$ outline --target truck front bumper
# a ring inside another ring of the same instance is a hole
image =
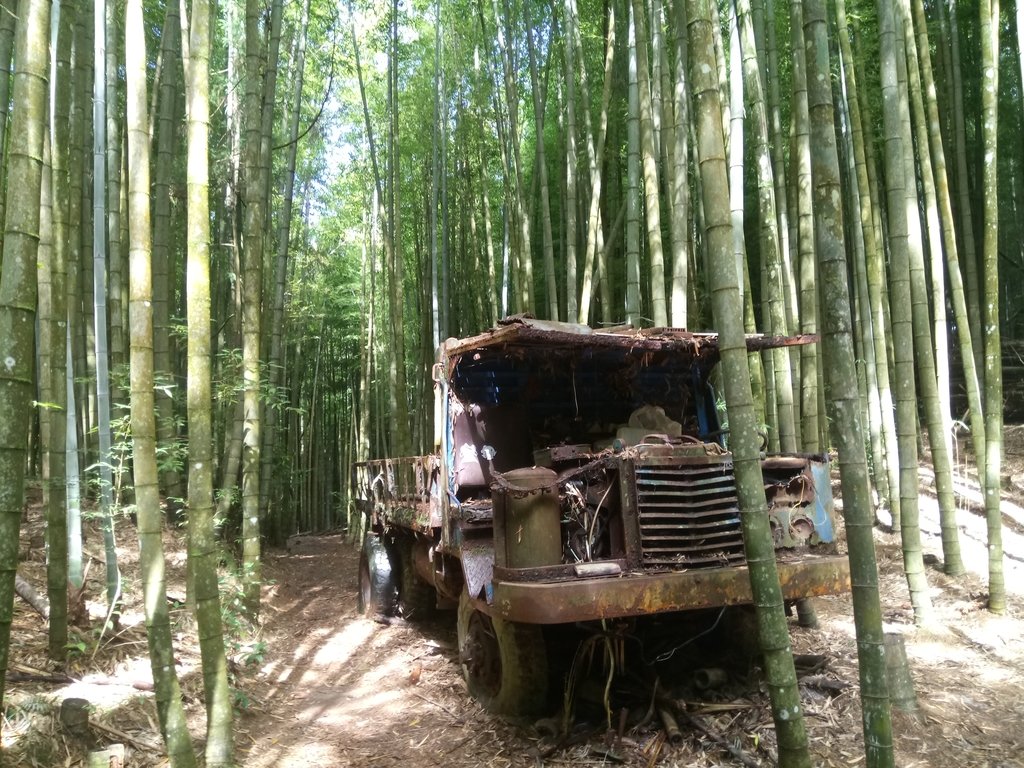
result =
[[[636,616],[752,603],[749,568],[743,567],[700,569],[679,572],[627,573],[613,577],[577,579],[569,581],[543,582],[494,581],[491,611],[509,620],[537,624],[553,624]],[[777,563],[783,598],[787,600],[845,592],[850,590],[849,564],[846,556],[806,556],[798,560]]]

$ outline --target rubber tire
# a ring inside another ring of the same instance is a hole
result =
[[[547,713],[548,703],[549,674],[546,649],[541,626],[508,621],[496,616],[489,616],[475,608],[465,586],[459,604],[457,625],[460,666],[470,694],[487,710],[495,714],[518,716],[533,716]]]
[[[413,549],[415,545],[415,538],[410,536],[402,536],[395,540],[399,563],[398,604],[403,618],[412,621],[422,621],[433,617],[437,611],[437,595],[433,586],[422,580],[416,571],[413,558]]]
[[[359,571],[358,609],[361,614],[369,616],[376,615],[393,616],[397,606],[397,588],[394,576],[393,557],[379,536],[369,533],[365,538],[360,552]]]

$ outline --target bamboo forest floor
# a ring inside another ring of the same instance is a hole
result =
[[[352,766],[375,768],[578,766],[770,766],[775,744],[767,700],[756,669],[730,666],[726,686],[700,696],[681,688],[693,718],[670,740],[656,715],[611,736],[601,706],[586,707],[601,700],[602,676],[577,686],[577,717],[571,740],[560,745],[541,735],[552,723],[512,723],[488,714],[468,696],[459,673],[453,611],[425,624],[365,619],[355,610],[358,551],[340,535],[293,537],[287,550],[267,552],[262,626],[258,638],[229,644],[239,710],[235,733],[239,764],[247,767]],[[1007,429],[1008,491],[1004,498],[1008,611],[1003,617],[986,612],[985,522],[978,504],[967,503],[959,518],[968,576],[953,580],[942,574],[938,522],[927,466],[922,471],[922,527],[937,622],[927,628],[914,627],[897,535],[875,528],[886,630],[903,633],[920,707],[917,715],[894,713],[896,764],[902,768],[1003,768],[1024,763],[1024,426]],[[124,753],[124,766],[165,766],[152,698],[132,529],[126,521],[119,532],[128,603],[118,632],[98,638],[95,630],[81,630],[67,667],[68,683],[46,659],[45,621],[18,599],[15,609],[0,764],[22,766],[79,766],[87,751],[111,746]],[[853,620],[849,595],[818,599],[819,629],[790,625],[794,652],[819,663],[802,678],[801,689],[815,767],[864,765]],[[203,733],[202,695],[194,627],[183,607],[184,552],[178,534],[165,534],[180,673],[194,735]],[[33,504],[23,530],[20,575],[44,592],[45,573],[38,505]],[[92,627],[102,624],[102,542],[93,528],[85,549],[97,561],[89,578]],[[89,730],[74,736],[57,722],[61,699],[84,697],[92,704]],[[651,690],[621,700],[644,713]],[[681,654],[676,666],[695,663]]]

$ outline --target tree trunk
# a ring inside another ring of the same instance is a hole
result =
[[[432,348],[437,349],[441,341],[441,318],[439,272],[439,226],[438,203],[441,171],[440,164],[440,156],[441,86],[442,75],[441,68],[441,12],[439,0],[434,5],[435,18],[434,93],[434,123],[432,127],[432,163],[430,209],[429,213],[431,260],[430,286]],[[528,38],[531,42],[530,48],[531,58],[531,71],[533,73],[532,38]]]
[[[524,21],[528,52],[537,149],[536,170],[540,187],[540,214],[543,239],[543,258],[548,306],[547,310],[549,319],[558,320],[558,296],[555,266],[547,166],[544,136],[544,127],[545,121],[543,88],[538,72],[537,60],[533,26],[530,21],[528,6],[523,5]],[[568,50],[570,44],[567,29],[565,46]],[[567,294],[571,286],[567,283]],[[551,41],[547,43],[549,51]]]
[[[897,75],[897,47],[895,10],[887,0],[878,0],[880,32],[885,161],[891,265],[890,284],[896,387],[896,422],[899,444],[901,528],[905,570],[916,620],[921,623],[930,620],[931,604],[925,575],[919,521],[917,427],[913,335],[911,309],[910,263],[908,234],[905,153],[913,150],[905,144],[901,114],[906,106],[905,95],[900,93]]]
[[[6,362],[0,369],[0,488],[0,540],[7,542],[0,560],[0,701],[2,705],[9,651],[18,547],[9,544],[18,541],[23,504],[27,441],[33,400],[34,332],[37,296],[36,263],[38,249],[43,140],[46,124],[47,77],[49,66],[49,29],[50,3],[43,0],[24,0],[19,6],[20,17],[15,42],[13,101],[16,107],[12,114],[8,153],[8,186],[20,192],[7,200],[0,280],[0,358]]]
[[[261,555],[259,508],[260,431],[261,427],[260,356],[262,325],[262,297],[264,230],[266,202],[261,174],[263,79],[261,68],[265,51],[260,28],[260,9],[258,0],[246,0],[245,27],[245,77],[246,87],[243,135],[245,206],[242,248],[242,316],[243,438],[241,494],[242,518],[242,585],[245,610],[251,620],[258,616],[260,607]]]
[[[63,448],[53,442],[53,424],[63,420],[63,414],[51,407],[54,402],[52,362],[56,346],[63,347],[64,338],[54,335],[53,301],[54,243],[53,212],[52,133],[46,132],[44,136],[41,177],[39,240],[37,258],[37,364],[38,400],[42,405],[38,413],[40,469],[43,508],[49,510],[51,506],[51,495],[54,489],[53,459]],[[54,633],[62,633],[66,644],[67,624],[66,620],[67,600],[65,591],[63,603],[57,605],[57,614],[50,623],[51,656],[59,660],[64,658],[64,646],[53,647]],[[62,563],[48,564],[48,574],[60,567],[66,568],[66,555]],[[49,619],[50,613],[48,608],[40,614]],[[53,537],[48,532],[47,544],[51,543]],[[66,534],[66,516],[63,527]],[[53,519],[48,515],[47,524]],[[58,511],[63,516],[64,509]],[[63,477],[59,475],[62,486]]]
[[[749,0],[741,0],[737,3],[740,28],[744,83],[747,91],[747,103],[751,106],[755,146],[755,165],[758,187],[760,242],[760,257],[768,290],[766,299],[768,319],[766,331],[775,335],[787,335],[789,331],[786,317],[782,266],[775,193],[764,91],[758,60]],[[781,347],[771,351],[777,412],[778,438],[782,452],[795,452],[798,448],[793,405],[793,388],[788,349]]]
[[[880,414],[883,454],[876,456],[876,484],[887,491],[884,495],[891,511],[893,528],[898,530],[900,523],[898,453],[886,341],[888,334],[881,287],[884,282],[881,236],[874,224],[877,205],[873,196],[869,173],[872,166],[867,162],[867,151],[871,145],[865,134],[870,120],[862,119],[861,100],[863,96],[857,84],[856,68],[847,24],[845,0],[836,3],[838,33],[844,64],[843,70],[851,125],[851,139],[858,191],[860,196],[861,229],[865,255],[865,287],[862,300],[870,323],[871,335],[864,343],[873,345]]]
[[[162,62],[155,129],[156,137],[155,177],[153,183],[152,291],[154,334],[154,377],[160,385],[156,391],[157,433],[160,446],[168,455],[176,455],[173,444],[177,438],[172,390],[168,388],[173,375],[170,357],[169,322],[170,278],[168,271],[172,252],[171,201],[170,196],[174,156],[178,131],[175,114],[179,77],[181,27],[178,3],[167,3],[161,46]],[[169,496],[180,497],[183,492],[180,473],[175,462],[166,462],[161,484]]]
[[[659,155],[654,139],[653,110],[651,102],[650,69],[648,61],[646,23],[642,0],[631,0],[634,19],[634,28],[638,78],[640,138],[645,199],[645,219],[647,226],[647,245],[649,256],[651,307],[652,320],[655,327],[663,327],[668,325],[665,285],[664,255],[661,230],[660,189],[659,175],[657,166]]]
[[[690,123],[688,85],[686,74],[687,58],[686,24],[687,20],[685,3],[678,0],[673,0],[670,16],[674,33],[675,70],[673,80],[673,95],[675,123],[673,133],[673,168],[671,193],[672,199],[672,281],[670,311],[670,323],[676,327],[688,327],[688,296],[690,289],[691,225],[689,166],[690,149],[689,144]]]
[[[787,325],[793,333],[799,326],[799,301],[797,293],[797,282],[792,259],[792,245],[790,239],[790,223],[787,202],[787,191],[785,157],[785,141],[783,137],[781,123],[780,69],[776,37],[775,0],[767,0],[765,7],[765,55],[767,70],[767,105],[769,120],[769,142],[772,161],[779,243],[783,272]],[[799,392],[800,348],[792,348],[791,353],[791,378]],[[795,416],[799,421],[799,400],[794,404]],[[760,30],[755,23],[755,35]]]
[[[714,317],[719,335],[734,464],[751,586],[758,615],[759,637],[764,654],[767,684],[771,698],[779,749],[779,764],[786,767],[811,766],[807,741],[768,520],[759,452],[759,440],[751,390],[737,276],[730,254],[732,250],[732,227],[729,220],[728,186],[724,142],[713,48],[710,10],[707,0],[689,0],[689,48],[695,119],[698,126],[697,152],[701,169]]]
[[[936,325],[930,327],[928,293],[920,216],[908,214],[914,337],[920,397],[924,405],[939,505],[944,567],[949,575],[961,575],[965,569],[961,558],[952,479],[951,446],[951,420],[949,413],[948,343],[946,322],[941,235],[934,195],[934,184],[929,152],[923,105],[921,101],[915,42],[910,21],[909,0],[900,0],[897,6],[897,18],[904,30],[903,38],[897,40],[897,47],[903,41],[906,52],[897,62],[901,74],[906,70],[906,90],[913,109],[913,123],[917,131],[918,156],[921,169],[920,186],[925,194],[925,209],[928,217],[926,229],[932,255],[933,313]],[[917,185],[912,154],[906,154],[908,211],[918,211]],[[909,130],[905,129],[906,142],[910,147]],[[910,111],[903,116],[909,127]],[[940,365],[939,356],[948,358]]]
[[[183,706],[182,695],[176,672],[166,592],[165,562],[162,541],[163,528],[158,485],[154,391],[150,208],[150,174],[146,84],[147,65],[141,0],[128,0],[126,12],[125,41],[129,169],[129,200],[130,264],[130,375],[132,451],[146,629],[160,724],[171,765],[189,767],[196,763]]]
[[[210,222],[208,196],[210,9],[207,0],[193,0],[187,50],[183,49],[187,99],[188,172],[187,191],[188,245],[187,250],[188,399],[189,443],[188,516],[189,558],[195,585],[195,612],[199,630],[207,720],[206,766],[227,766],[232,764],[232,704],[228,683],[217,574],[218,551],[213,521],[213,455],[212,451],[210,349],[211,339],[209,273]]]
[[[862,405],[867,423],[869,452],[870,476],[874,481],[880,500],[887,500],[891,497],[882,438],[883,432],[880,391],[874,341],[876,333],[871,313],[867,275],[866,236],[870,234],[870,225],[863,227],[855,225],[849,228],[853,242],[852,251],[854,284],[852,289],[853,301],[852,315],[857,321],[854,331],[855,352],[858,356],[857,371],[863,375]],[[851,126],[849,105],[851,101],[843,86],[843,98],[835,100],[843,128],[846,175],[840,179],[846,182],[849,219],[860,224],[870,221],[872,214],[870,202],[860,189],[855,156],[857,152],[852,136],[854,130]],[[841,67],[844,71],[847,63],[840,54]],[[884,335],[885,329],[879,328],[876,335]],[[869,207],[866,212],[861,209],[865,202]],[[845,13],[845,7],[841,12],[837,4],[837,12]]]
[[[390,253],[392,260],[389,287],[392,358],[392,416],[395,427],[392,433],[395,455],[406,455],[410,452],[409,431],[409,417],[404,314],[404,264],[401,221],[401,209],[400,190],[401,186],[400,159],[398,60],[398,0],[392,0],[391,41],[389,58],[391,77],[391,119],[389,135],[390,182],[389,186],[390,204],[389,227]]]
[[[566,164],[565,177],[566,181],[564,209],[565,213],[565,227],[564,232],[566,275],[566,319],[570,321],[578,315],[577,268],[577,244],[578,238],[577,215],[578,196],[577,191],[578,166],[576,104],[576,82],[575,39],[578,22],[574,0],[565,0],[565,22],[564,45],[565,71],[565,154]],[[587,90],[585,81],[582,90]]]
[[[50,117],[51,158],[53,205],[53,254],[51,268],[52,310],[50,334],[51,352],[51,397],[50,438],[51,442],[49,500],[47,512],[47,590],[51,608],[49,626],[49,655],[56,660],[66,656],[69,564],[67,469],[67,383],[68,367],[67,344],[67,251],[69,195],[67,181],[71,95],[71,69],[70,65],[75,8],[73,3],[64,2],[54,12],[59,14],[51,44],[55,53],[50,71],[50,94],[53,111]]]
[[[81,511],[82,459],[84,454],[80,449],[79,432],[82,389],[76,384],[76,373],[83,370],[80,339],[82,326],[80,280],[82,212],[83,152],[85,119],[84,106],[88,99],[88,86],[81,60],[88,56],[84,41],[84,7],[73,0],[61,4],[62,12],[69,12],[74,60],[68,62],[71,94],[68,127],[66,234],[64,239],[66,253],[65,268],[67,309],[66,330],[66,375],[65,384],[67,396],[66,444],[66,484],[68,496],[68,554],[69,583],[76,588],[83,584]]]
[[[641,324],[640,259],[640,120],[640,101],[638,79],[638,57],[635,30],[637,21],[631,5],[629,5],[629,27],[628,44],[629,48],[628,73],[627,152],[626,214],[626,241],[625,245],[626,267],[625,308],[626,321],[638,328]]]
[[[793,103],[792,112],[795,129],[795,145],[792,162],[796,168],[790,179],[796,190],[796,227],[799,281],[799,304],[800,332],[806,334],[817,333],[818,298],[814,275],[815,271],[814,238],[812,211],[812,190],[807,98],[807,80],[806,63],[802,56],[793,56]],[[805,451],[816,452],[821,450],[819,418],[818,367],[816,344],[800,346],[801,361],[800,380],[801,447]],[[802,10],[799,0],[791,0],[791,47],[794,52],[804,50]]]
[[[95,359],[96,407],[98,435],[100,484],[99,491],[101,524],[105,547],[107,600],[111,610],[120,597],[120,581],[113,521],[113,489],[110,411],[110,384],[107,330],[106,241],[106,78],[104,73],[106,61],[105,49],[106,43],[105,0],[97,0],[94,10],[94,51],[96,64],[93,97],[93,243],[92,250],[93,322]]]
[[[114,408],[123,401],[123,397],[118,390],[119,375],[124,372],[120,369],[126,362],[124,319],[126,315],[122,302],[124,278],[122,274],[125,262],[121,239],[121,191],[122,129],[118,99],[118,14],[114,2],[107,1],[105,11],[105,26],[107,43],[105,51],[105,95],[106,149],[105,161],[107,208],[106,224],[107,258],[109,280],[108,293],[109,315],[109,365],[114,374],[111,384],[111,403]]]
[[[283,402],[284,394],[281,390],[284,363],[282,338],[285,319],[285,292],[290,241],[295,172],[297,157],[299,126],[301,113],[306,44],[309,18],[310,0],[305,0],[295,47],[295,70],[285,172],[282,193],[282,206],[278,216],[277,246],[273,287],[270,349],[268,363],[270,390],[275,393],[275,402]],[[278,443],[278,407],[266,409],[261,475],[260,510],[261,518],[266,519],[269,511],[271,474]]]
[[[89,5],[76,3],[77,12],[74,19],[72,109],[70,124],[70,144],[68,166],[68,191],[69,195],[67,284],[69,333],[71,337],[71,350],[69,354],[69,364],[77,374],[72,381],[75,392],[75,440],[78,446],[79,464],[79,488],[85,478],[81,468],[88,465],[88,457],[84,437],[87,418],[83,413],[88,410],[83,380],[87,379],[85,360],[84,321],[82,306],[82,233],[86,228],[83,212],[84,152],[86,129],[86,105],[90,100],[88,72],[85,63],[90,57],[91,46],[87,39]]]
[[[588,131],[588,157],[590,180],[590,197],[586,233],[586,247],[584,256],[579,308],[577,321],[583,324],[590,324],[594,292],[593,287],[597,265],[597,255],[603,238],[601,209],[604,156],[606,142],[615,46],[615,3],[609,3],[603,77],[602,99],[599,116],[599,123],[595,137],[593,131]],[[575,29],[574,42],[579,60],[583,60],[578,25]],[[585,118],[589,124],[589,90],[583,89]]]
[[[943,0],[936,5],[944,9],[948,2],[950,33],[948,37],[952,62],[952,74],[953,99],[952,110],[953,134],[956,162],[956,184],[964,254],[964,267],[966,287],[966,297],[977,367],[982,368],[982,351],[984,344],[982,318],[981,298],[979,294],[978,253],[975,233],[974,210],[967,161],[967,145],[961,69],[960,40],[957,17],[958,9],[957,3],[950,0]],[[940,11],[940,18],[945,16]]]
[[[851,573],[867,763],[872,768],[894,766],[891,718],[885,674],[884,636],[873,535],[873,516],[855,365],[850,294],[848,287],[839,162],[835,135],[825,3],[821,0],[804,0],[804,29],[811,136],[816,245],[822,301],[822,359],[827,383],[831,438],[838,449]]]
[[[14,43],[14,34],[17,17],[17,0],[1,0],[0,5],[0,148],[7,147],[6,140],[9,114],[10,94],[12,67],[12,55]],[[0,220],[3,220],[8,187],[6,183],[6,163],[0,163]]]
[[[932,157],[934,161],[935,183],[941,217],[941,224],[951,296],[969,407],[970,431],[979,478],[984,476],[985,435],[984,414],[976,362],[977,358],[974,342],[978,331],[971,326],[960,262],[940,119],[930,56],[925,53],[920,56],[927,108],[928,132]],[[926,17],[922,0],[913,0],[913,24],[918,36],[918,50],[924,52],[930,51]],[[938,350],[936,359],[942,359]],[[941,264],[932,269],[942,269]]]
[[[984,220],[983,237],[985,349],[984,353],[986,466],[984,490],[988,535],[989,592],[988,607],[991,612],[1001,614],[1007,610],[1003,567],[1002,518],[1000,501],[1003,425],[1001,405],[1003,401],[1002,358],[999,308],[998,229],[999,214],[997,132],[999,34],[999,0],[980,0],[982,91],[982,143],[986,159],[982,178]]]
[[[500,297],[495,265],[495,257],[488,188],[488,180],[484,170],[485,166],[482,151],[480,149],[478,170],[481,193],[481,204],[484,227],[485,256],[487,263],[488,304],[490,308],[490,326],[496,326],[500,316],[500,312],[503,307]]]
[[[515,205],[518,243],[516,254],[519,267],[515,275],[518,288],[517,304],[519,311],[532,313],[534,309],[533,284],[533,270],[531,248],[531,226],[525,181],[525,168],[521,157],[518,118],[518,108],[519,98],[511,52],[506,41],[506,32],[510,28],[511,12],[506,1],[503,26],[497,0],[492,1],[496,23],[497,43],[503,69],[506,104],[508,109],[508,133],[506,140],[511,148],[513,203]]]
[[[729,53],[727,61],[728,81],[728,108],[730,119],[727,125],[727,142],[730,208],[733,231],[733,259],[738,278],[741,303],[745,304],[749,296],[749,280],[745,236],[745,177],[744,137],[746,126],[746,118],[740,46],[735,10],[730,3],[728,20],[729,30]],[[748,331],[755,330],[745,321]],[[752,313],[744,319],[752,320]]]

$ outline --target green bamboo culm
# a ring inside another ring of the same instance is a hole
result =
[[[997,137],[999,0],[980,0],[983,85],[982,92],[982,137],[986,158],[983,175],[984,205],[984,221],[983,236],[985,349],[984,357],[986,453],[984,491],[988,538],[989,572],[989,611],[1000,614],[1006,610],[1005,583],[1003,568],[1002,524],[1000,494],[1003,427],[1002,412],[1003,393],[999,307]]]
[[[210,38],[211,10],[209,0],[193,0],[188,39],[188,57],[185,69],[187,102],[187,220],[188,236],[186,262],[187,304],[187,403],[189,446],[188,509],[188,558],[194,581],[195,613],[198,628],[207,719],[205,764],[210,768],[233,765],[232,702],[228,681],[217,567],[219,554],[214,527],[213,504],[213,462],[211,376],[210,216],[209,212]]]
[[[125,48],[128,169],[129,252],[130,399],[133,481],[136,503],[147,638],[156,697],[158,718],[172,768],[192,768],[196,762],[184,710],[181,690],[176,671],[169,612],[166,598],[166,569],[162,540],[163,524],[158,483],[154,386],[153,314],[152,301],[152,249],[150,207],[150,161],[146,85],[146,55],[142,0],[129,0],[126,7]]]
[[[41,188],[49,60],[50,4],[47,0],[24,0],[19,4],[15,46],[13,98],[8,154],[8,188],[18,190],[18,194],[9,196],[5,215],[0,282],[0,701],[2,705],[9,649],[20,526],[23,506],[27,443],[34,392],[35,321],[37,298],[36,268],[39,239]]]
[[[810,768],[809,752],[769,524],[761,470],[757,424],[751,388],[737,270],[735,266],[724,139],[709,0],[688,0],[690,69],[699,166],[702,181],[713,315],[719,337],[736,481],[747,558],[758,621],[759,635],[778,742],[779,764],[785,768]]]
[[[917,426],[917,408],[911,302],[909,238],[908,234],[905,154],[911,150],[909,136],[904,134],[901,115],[908,110],[905,93],[901,93],[897,73],[897,47],[895,10],[890,0],[878,0],[885,162],[891,270],[890,285],[891,326],[893,345],[897,437],[899,458],[900,519],[904,567],[916,622],[925,624],[933,614],[924,566],[919,517]]]
[[[891,716],[887,686],[882,617],[873,536],[873,512],[855,361],[850,294],[848,285],[840,174],[835,129],[825,6],[823,0],[804,0],[804,30],[812,152],[813,206],[822,313],[822,357],[826,386],[826,398],[832,441],[838,450],[844,514],[850,561],[866,756],[868,768],[891,768],[894,764]]]

